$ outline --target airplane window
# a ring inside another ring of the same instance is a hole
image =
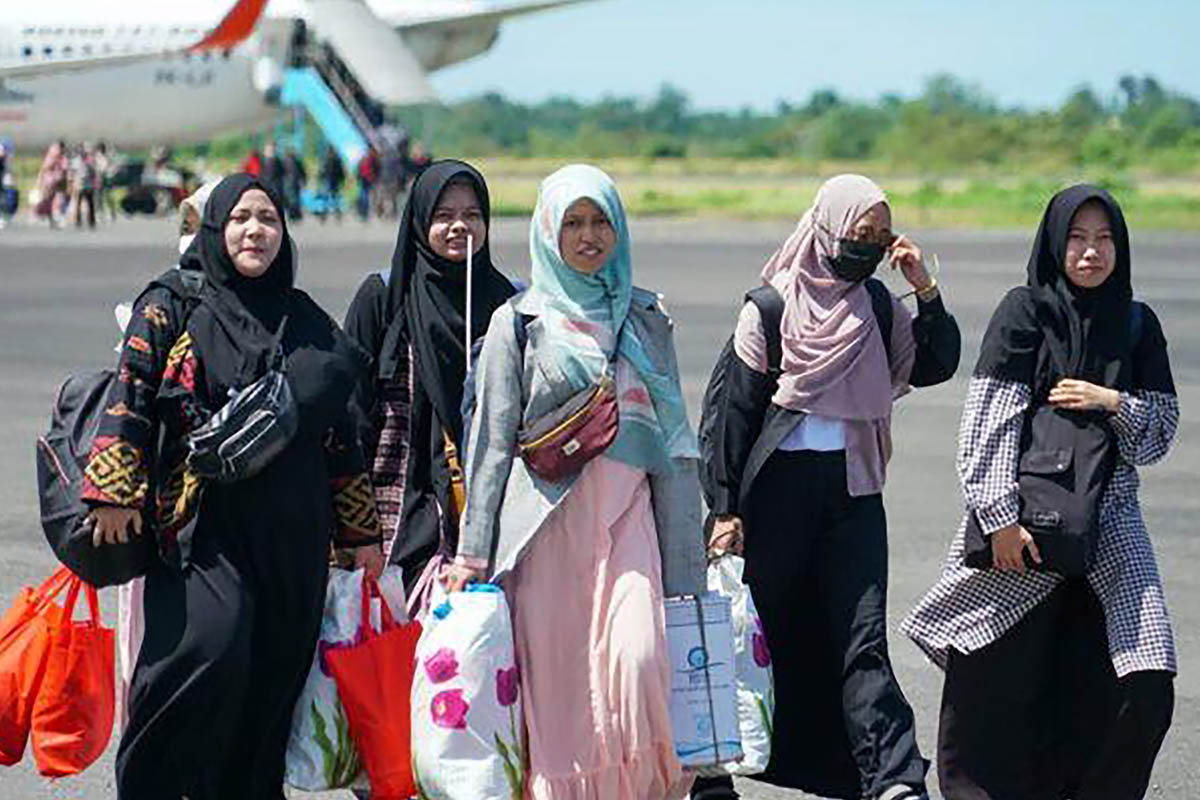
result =
[[[49,57],[53,56],[53,48],[49,46],[45,46],[42,51],[44,56]]]
[[[207,63],[212,60],[212,52],[209,50],[205,50],[202,55],[202,60]]]
[[[103,52],[106,54],[112,54],[112,46],[108,43],[103,44]]]
[[[22,53],[23,57],[28,58],[33,55],[33,48],[27,45],[22,48]]]
[[[93,54],[93,50],[92,45],[88,44],[83,46],[82,51],[84,55],[89,56]]]
[[[72,55],[74,51],[72,45],[68,45],[63,48],[62,52],[63,56],[68,57]]]

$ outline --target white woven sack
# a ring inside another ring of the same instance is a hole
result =
[[[495,585],[481,584],[447,596],[439,592],[422,624],[424,629],[418,645],[412,700],[412,740],[413,770],[421,800],[521,800],[523,796],[523,721],[509,610],[503,592]]]
[[[770,759],[774,704],[773,679],[769,652],[759,617],[748,587],[742,582],[744,559],[728,554],[709,566],[707,576],[708,589],[730,599],[731,606],[739,728],[741,735],[743,758],[739,761],[701,770],[701,774],[711,776],[726,774],[739,775],[754,775],[764,771]]]
[[[289,786],[306,791],[324,791],[350,787],[367,789],[369,785],[356,749],[351,739],[345,713],[337,694],[336,684],[324,665],[324,655],[329,650],[354,643],[361,624],[363,570],[330,569],[326,600],[318,645],[309,674],[294,712],[287,750],[285,780]],[[380,590],[397,622],[406,621],[404,589],[400,566],[388,566],[379,579]],[[372,621],[378,624],[380,611],[377,603],[372,610]]]

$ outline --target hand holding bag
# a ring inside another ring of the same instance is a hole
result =
[[[50,628],[50,643],[45,672],[33,709],[31,739],[35,761],[41,775],[48,777],[61,777],[81,773],[104,753],[112,734],[115,709],[115,630],[101,625],[96,588],[72,576],[62,616]],[[87,597],[91,620],[76,622],[71,617],[81,589]]]

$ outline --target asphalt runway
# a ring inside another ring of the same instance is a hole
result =
[[[41,580],[55,565],[39,531],[33,464],[34,440],[47,424],[53,394],[65,374],[112,363],[118,335],[111,308],[132,297],[148,279],[172,263],[175,221],[125,222],[93,233],[15,227],[0,233],[0,610],[6,607],[21,586]],[[1200,237],[1165,234],[1141,235],[1134,231],[1134,276],[1138,294],[1158,312],[1167,333],[1184,416],[1172,456],[1143,474],[1142,504],[1160,561],[1175,624],[1181,665],[1174,722],[1158,762],[1150,797],[1184,800],[1200,797],[1200,572],[1200,537],[1195,532],[1200,518],[1200,427],[1192,413],[1200,407],[1200,282],[1196,277]],[[935,580],[961,509],[954,464],[958,420],[968,374],[990,311],[1009,286],[1022,282],[1032,231],[1017,233],[914,231],[913,238],[940,258],[943,292],[965,335],[961,376],[946,384],[912,394],[898,403],[894,423],[895,451],[886,492],[891,544],[890,629]],[[789,231],[789,225],[724,222],[650,222],[634,225],[636,281],[662,292],[676,325],[680,362],[694,422],[704,385],[721,344],[730,332],[743,291],[756,283],[759,266]],[[340,319],[360,279],[389,263],[395,224],[320,226],[311,221],[295,227],[300,254],[299,283]],[[0,770],[0,800],[47,798],[113,799],[112,757],[115,743],[105,758],[83,776],[51,784],[38,776],[29,757],[18,767]],[[941,678],[910,642],[893,635],[892,654],[898,676],[917,713],[921,746],[927,755],[933,751]],[[515,220],[496,224],[493,251],[509,273],[526,272],[527,226]],[[743,797],[761,800],[802,796],[742,781]],[[114,599],[104,597],[105,615],[114,621]]]

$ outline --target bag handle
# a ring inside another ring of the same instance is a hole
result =
[[[77,581],[79,580],[67,567],[62,566],[41,584],[33,593],[34,607],[34,614],[41,614],[73,579]]]
[[[376,579],[364,574],[362,586],[362,618],[363,640],[367,641],[398,627],[387,601],[383,596]],[[375,597],[379,597],[381,604],[381,624],[379,634],[375,631],[371,621],[371,599]]]
[[[81,588],[84,591],[89,608],[92,626],[100,626],[100,615],[97,592],[95,587],[72,574],[66,599],[64,603],[64,621],[69,624],[72,620],[74,611]]]

